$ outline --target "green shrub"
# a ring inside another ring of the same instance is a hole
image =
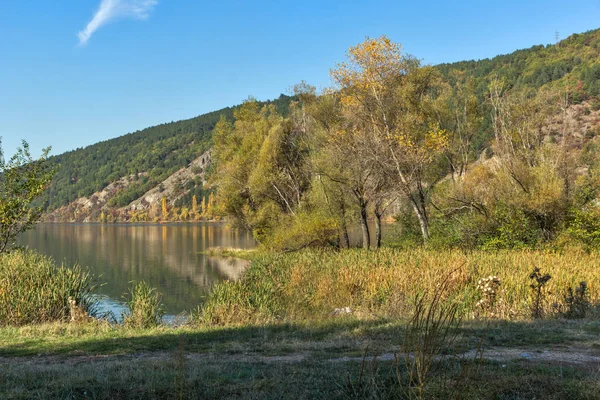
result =
[[[566,231],[569,237],[589,248],[596,248],[600,247],[600,214],[596,208],[591,207],[585,209],[571,211],[571,220]]]
[[[93,279],[89,273],[77,265],[70,268],[58,267],[51,258],[28,250],[17,250],[0,256],[0,325],[19,325],[57,321],[65,321],[70,318],[71,306],[69,299],[76,304],[78,310],[84,311],[88,314],[94,314],[96,302],[91,295],[94,289]]]
[[[129,312],[123,315],[124,324],[128,326],[139,328],[147,328],[154,327],[162,323],[162,319],[165,314],[165,310],[164,306],[161,302],[162,297],[155,288],[151,288],[147,283],[144,282],[133,283],[130,288],[128,298],[126,302]]]
[[[489,236],[484,242],[482,246],[483,250],[514,249],[532,248],[539,244],[542,236],[541,229],[535,225],[530,216],[526,214],[523,210],[506,206],[500,206],[496,211],[494,217],[495,221],[495,225],[491,231]]]
[[[418,220],[413,211],[407,207],[406,207],[396,215],[394,217],[398,227],[392,235],[386,239],[386,245],[399,248],[410,248],[422,245],[423,243]]]

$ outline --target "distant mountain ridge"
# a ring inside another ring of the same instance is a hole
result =
[[[159,206],[156,202],[165,198],[169,207],[193,208],[191,203],[193,196],[199,203],[209,195],[203,186],[207,155],[211,145],[212,130],[221,117],[232,120],[235,107],[229,107],[186,120],[163,124],[52,157],[51,161],[60,165],[51,188],[42,200],[47,211],[46,219],[57,221],[95,221],[108,214],[115,220],[131,220],[132,212],[143,213]],[[435,66],[450,85],[466,76],[474,79],[476,93],[481,102],[485,102],[489,83],[492,78],[502,78],[508,88],[536,93],[542,90],[558,91],[567,94],[572,105],[586,105],[578,108],[583,113],[587,107],[593,110],[585,125],[583,135],[595,135],[600,123],[595,117],[600,105],[600,29],[580,34],[575,34],[555,45],[540,45],[489,59],[465,61]],[[286,115],[293,97],[281,95],[278,99],[264,103],[274,104],[282,114]],[[477,139],[482,149],[490,142],[489,132],[485,128]],[[142,218],[148,218],[147,212]]]

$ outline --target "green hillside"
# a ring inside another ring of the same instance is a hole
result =
[[[62,154],[51,158],[51,162],[61,165],[45,198],[47,210],[52,210],[68,204],[78,198],[87,197],[103,189],[112,182],[116,181],[122,177],[145,173],[110,201],[110,205],[117,207],[125,206],[181,168],[186,166],[210,147],[211,131],[221,117],[232,119],[234,107],[229,107],[190,119],[163,124]],[[292,97],[281,95],[278,99],[265,103],[272,103],[284,114]]]
[[[464,61],[437,65],[436,67],[449,84],[456,85],[457,81],[464,82],[468,79],[472,79],[480,106],[484,108],[485,121],[482,125],[482,129],[475,141],[479,150],[488,146],[491,137],[489,103],[489,83],[496,78],[501,79],[508,90],[524,92],[532,97],[545,90],[557,93],[568,94],[569,103],[573,105],[588,101],[594,109],[600,108],[600,28],[581,34],[574,34],[555,45],[538,45],[489,59]]]
[[[537,90],[545,86],[556,89],[569,91],[572,99],[577,103],[590,98],[600,96],[600,29],[580,34],[574,34],[556,45],[537,45],[527,49],[519,50],[506,55],[500,55],[490,59],[464,61],[436,66],[448,81],[453,82],[453,71],[462,71],[475,78],[478,95],[484,98],[489,80],[496,76],[503,79],[509,87],[521,90]]]

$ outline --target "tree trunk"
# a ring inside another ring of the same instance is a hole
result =
[[[427,243],[429,238],[429,229],[427,217],[424,211],[420,209],[418,205],[414,200],[415,199],[411,199],[412,205],[419,222],[421,230],[423,241],[425,243]]]
[[[343,243],[348,250],[350,247],[350,242],[349,237],[346,220],[345,206],[345,202],[342,196],[340,199],[340,211],[341,219],[340,217],[341,228],[341,232],[343,239]]]
[[[343,216],[342,221],[342,225],[341,230],[342,228],[343,241],[346,249],[350,248],[350,241],[345,218]]]
[[[375,225],[376,233],[375,231],[376,239],[375,248],[378,249],[381,247],[382,229],[381,224],[381,220],[382,214],[378,206],[375,209],[375,213],[376,221],[375,219],[376,227]]]
[[[370,249],[370,236],[367,217],[367,203],[361,199],[360,204],[360,215],[362,232],[363,248],[367,250]]]

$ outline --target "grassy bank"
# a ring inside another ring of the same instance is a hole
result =
[[[597,366],[600,362],[600,329],[593,306],[585,318],[570,320],[559,310],[566,307],[564,292],[584,279],[589,286],[588,300],[594,305],[599,301],[597,267],[600,256],[592,254],[512,251],[463,253],[451,251],[434,252],[383,249],[375,252],[353,250],[341,252],[309,250],[288,254],[254,254],[252,264],[241,281],[219,284],[191,322],[178,327],[142,323],[118,325],[88,319],[75,323],[64,317],[49,323],[14,324],[0,327],[0,398],[15,399],[47,398],[116,399],[140,398],[159,399],[188,398],[211,399],[365,399],[410,398],[406,378],[407,370],[400,358],[415,297],[438,286],[446,274],[453,269],[446,300],[457,300],[466,317],[456,342],[444,344],[440,353],[456,356],[456,362],[448,359],[430,371],[425,387],[426,398],[503,399],[597,399],[600,383]],[[552,276],[543,290],[544,319],[531,319],[530,271],[537,266]],[[482,292],[476,288],[480,278],[496,275],[500,282],[491,320],[477,311]],[[159,311],[158,294],[146,287],[134,286],[130,299],[142,312],[142,322]],[[484,362],[476,362],[474,357],[484,334]],[[471,373],[448,376],[447,363]]]
[[[450,296],[459,302],[467,317],[492,315],[505,320],[527,320],[532,314],[533,297],[531,271],[537,267],[552,277],[541,289],[539,306],[541,314],[546,317],[559,316],[569,310],[569,288],[576,288],[583,280],[587,284],[587,300],[592,306],[600,301],[600,254],[574,251],[562,252],[525,251],[475,252],[382,249],[375,252],[351,250],[341,252],[317,250],[309,250],[287,254],[263,255],[256,258],[242,280],[235,282],[226,282],[217,286],[198,316],[201,323],[222,324],[286,320],[323,319],[347,307],[354,313],[364,317],[409,317],[415,297],[436,288],[450,272]],[[478,285],[479,279],[497,276],[500,285],[494,288],[494,297],[485,309],[477,304],[487,296]]]

